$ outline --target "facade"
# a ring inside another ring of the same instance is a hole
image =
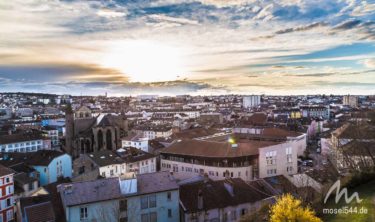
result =
[[[362,124],[358,125],[351,123],[347,123],[342,126],[331,133],[331,137],[329,142],[326,143],[329,147],[328,152],[328,156],[330,160],[333,164],[338,170],[347,170],[351,168],[355,168],[358,169],[370,167],[374,165],[373,158],[375,154],[375,127],[371,125],[367,124]]]
[[[259,106],[261,102],[261,96],[259,95],[253,95],[249,96],[244,96],[243,99],[243,107],[246,108],[253,108]]]
[[[330,119],[330,110],[329,106],[309,105],[311,106],[300,106],[301,111],[302,113],[302,117],[309,118],[315,118]]]
[[[42,128],[43,132],[44,133],[46,137],[50,138],[51,142],[51,146],[54,147],[59,146],[60,144],[59,137],[59,133],[57,129],[52,127],[47,126]]]
[[[1,165],[0,166],[0,221],[6,221],[4,222],[13,221],[14,219],[14,196],[13,198],[14,192],[14,181],[13,179],[14,171],[8,168]]]
[[[14,135],[6,135],[0,136],[0,152],[34,152],[40,150],[46,150],[51,149],[51,141],[43,138],[42,136],[38,135],[37,135],[12,134]]]
[[[127,213],[128,217],[128,221],[151,222],[172,222],[179,221],[180,217],[179,208],[179,188],[177,183],[173,176],[168,172],[158,172],[154,173],[137,175],[137,189],[135,193],[127,197],[127,205],[128,209]]]
[[[120,205],[120,201],[123,196],[120,187],[118,178],[107,178],[98,180],[64,184],[58,185],[57,189],[60,195],[67,222],[92,221],[119,221],[121,212]]]
[[[121,148],[121,139],[127,135],[128,127],[126,117],[122,115],[102,114],[94,116],[89,108],[85,107],[81,107],[75,112],[69,107],[66,111],[66,137],[65,150],[74,157],[78,157],[79,154],[95,152],[103,149],[114,150]]]
[[[134,136],[136,137],[128,138],[123,138],[122,141],[122,147],[133,147],[143,150],[141,151],[149,152],[149,146],[148,148],[149,139],[146,137],[142,137]]]
[[[257,186],[255,187],[248,184],[241,179],[240,178],[219,180],[216,181],[205,178],[204,180],[181,185],[180,189],[181,219],[182,222],[209,221],[240,221],[241,217],[249,212],[255,212],[260,209],[263,205],[271,203],[273,199],[273,194],[265,188],[268,186]]]
[[[173,132],[171,126],[157,125],[153,125],[155,126],[141,126],[139,127],[135,130],[137,134],[142,135],[143,138],[146,138],[150,140],[157,138],[167,138],[171,136]]]
[[[156,172],[156,157],[153,155],[136,148],[132,147],[122,148],[116,151],[104,150],[88,154],[84,154],[75,160],[74,161],[74,168],[75,176],[83,175],[83,178],[87,174],[91,174],[90,178],[94,179],[100,176],[107,178],[114,177],[133,177],[137,174],[149,173]]]
[[[344,105],[355,108],[358,107],[358,97],[356,96],[350,95],[346,95],[344,96],[343,97],[343,105]]]
[[[187,179],[196,176],[206,174],[211,178],[215,180],[221,180],[225,178],[227,173],[230,178],[240,178],[246,181],[250,181],[256,179],[275,175],[292,174],[297,172],[297,148],[287,141],[280,142],[270,141],[259,141],[246,139],[234,138],[229,142],[208,141],[198,140],[182,140],[173,144],[161,151],[161,170],[167,170],[173,172],[176,178],[181,179]]]
[[[40,186],[43,186],[52,183],[56,182],[59,178],[72,178],[72,159],[68,154],[57,151],[49,150],[44,150],[40,151],[27,153],[4,153],[0,154],[1,158],[0,163],[7,166],[12,166],[23,163],[37,171],[39,176],[39,182]]]

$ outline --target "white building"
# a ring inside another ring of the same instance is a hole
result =
[[[250,181],[259,178],[278,175],[285,175],[297,173],[297,148],[289,142],[260,141],[244,139],[230,139],[234,141],[226,142],[195,140],[181,140],[175,143],[161,151],[161,170],[167,170],[172,171],[177,179],[185,179],[200,175],[207,173],[209,177],[215,180],[224,179],[227,172],[231,178],[240,178],[246,181]]]
[[[243,99],[243,107],[246,108],[251,108],[259,106],[261,102],[261,96],[259,95],[253,95],[249,96],[244,96]]]
[[[138,149],[141,149],[142,151],[149,152],[149,148],[148,144],[149,140],[147,137],[140,137],[136,136],[132,138],[126,138],[122,139],[122,147],[134,147]]]
[[[137,174],[140,174],[156,172],[156,157],[151,154],[135,148],[133,146],[128,148],[122,148],[115,152],[108,150],[104,150],[92,153],[82,155],[74,161],[74,168],[75,176],[86,174],[90,175],[95,177],[99,175],[106,178],[113,177],[118,177],[123,176],[128,177],[132,177]]]
[[[46,149],[46,150],[51,149],[51,140],[47,139],[45,139],[42,137],[38,135],[37,135],[12,134],[14,135],[6,135],[0,136],[0,152],[33,152]]]
[[[349,106],[354,108],[358,107],[358,97],[356,96],[350,95],[346,95],[344,96],[343,97],[343,105]]]

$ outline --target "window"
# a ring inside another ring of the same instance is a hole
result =
[[[127,200],[125,199],[121,200],[120,201],[120,211],[127,211]]]
[[[29,191],[33,190],[34,188],[34,182],[32,182],[28,184],[28,187]]]
[[[247,210],[245,209],[241,209],[241,216],[245,215],[247,212]]]
[[[156,195],[154,194],[155,195],[150,195],[149,198],[149,207],[151,208],[156,207]]]
[[[149,215],[147,214],[141,214],[141,222],[149,222]]]
[[[13,210],[8,210],[7,213],[6,218],[7,216],[7,220],[5,221],[9,221],[13,220]]]
[[[80,219],[83,220],[88,218],[88,211],[87,207],[81,207],[80,210]]]
[[[231,218],[234,222],[237,218],[236,211],[232,211],[231,214]]]
[[[167,200],[170,201],[172,196],[172,193],[171,192],[167,192]]]
[[[168,209],[168,217],[171,218],[172,216],[172,210],[170,209]]]
[[[157,213],[156,212],[152,212],[148,215],[150,216],[150,222],[157,222]]]
[[[8,177],[6,177],[5,181],[6,179],[6,183],[9,183],[10,182],[10,178]]]
[[[147,209],[148,207],[148,197],[146,196],[142,197],[141,198],[141,209]]]
[[[7,199],[6,200],[6,207],[11,207],[12,205],[12,201],[11,200],[13,199],[9,198]]]

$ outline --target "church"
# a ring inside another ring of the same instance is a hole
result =
[[[121,148],[121,138],[126,136],[128,132],[128,121],[124,115],[106,114],[93,114],[89,108],[85,106],[82,106],[75,111],[73,111],[71,107],[67,107],[65,119],[66,134],[65,141],[65,151],[74,157],[78,157],[79,154],[95,152],[103,149],[114,150]]]

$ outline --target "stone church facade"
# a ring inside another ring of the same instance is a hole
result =
[[[122,115],[104,114],[100,114],[94,115],[89,108],[83,106],[74,112],[68,108],[66,112],[66,127],[65,150],[74,157],[78,157],[79,154],[95,152],[103,149],[114,150],[121,148],[121,138],[126,136],[128,132],[128,123],[126,117]]]

